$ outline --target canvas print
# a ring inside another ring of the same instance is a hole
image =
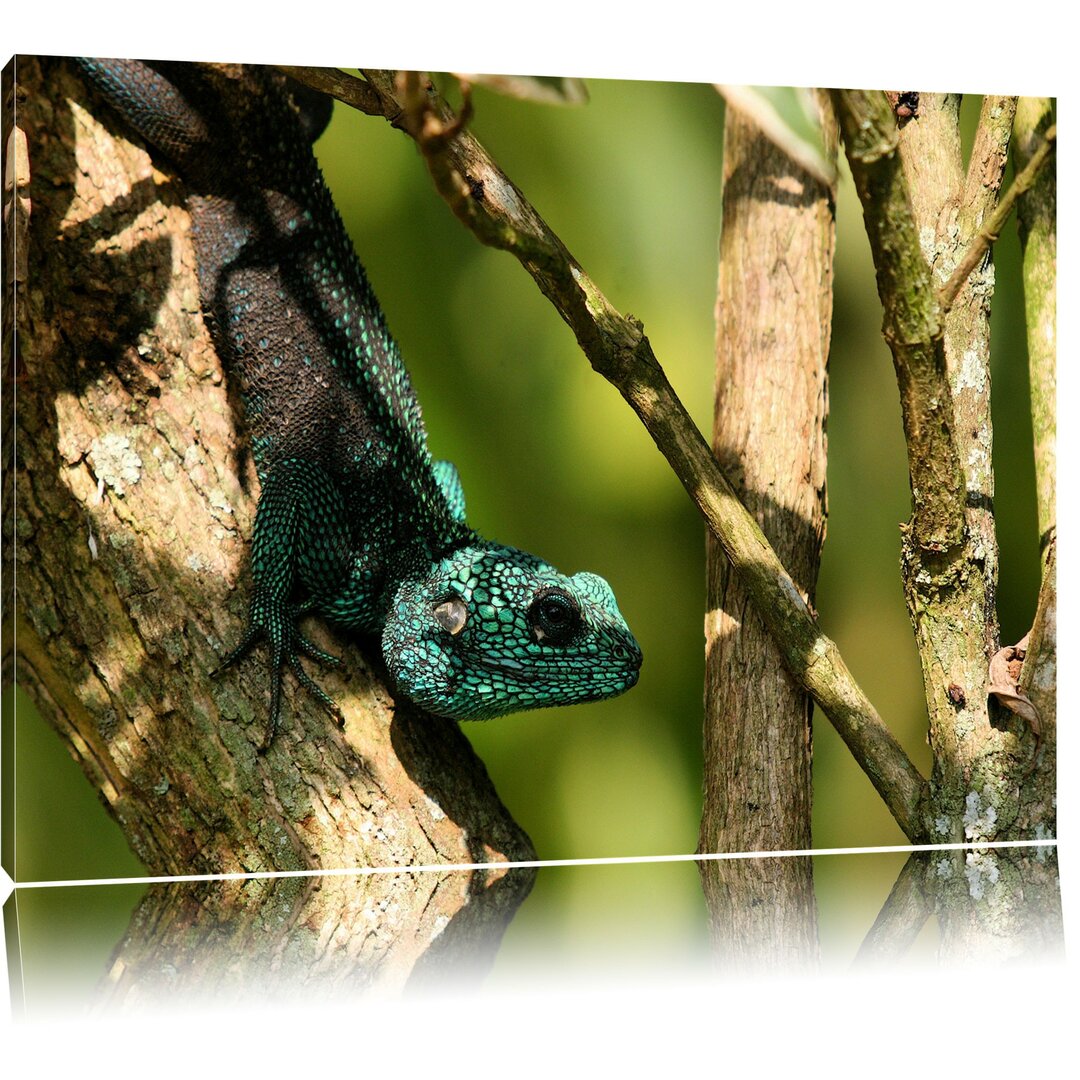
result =
[[[218,956],[192,964],[190,977],[228,979],[233,956],[316,958],[331,989],[376,969],[394,987],[452,960],[489,967],[521,911],[569,912],[585,878],[535,868],[546,860],[679,856],[684,870],[650,870],[693,947],[732,966],[817,966],[831,900],[860,890],[815,850],[895,845],[844,949],[891,959],[920,939],[1008,958],[1054,952],[1061,939],[1056,857],[1055,101],[1004,95],[747,87],[94,58],[19,57],[5,75],[5,270],[18,304],[5,308],[5,568],[16,584],[4,616],[4,863],[15,881],[198,877],[143,887],[120,956],[118,997],[177,953],[191,926],[230,926]],[[281,937],[252,947],[252,931],[283,912]],[[340,928],[332,964],[320,928]]]

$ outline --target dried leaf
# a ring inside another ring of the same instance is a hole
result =
[[[990,661],[990,685],[987,692],[992,695],[1004,706],[1028,722],[1037,737],[1041,733],[1040,715],[1035,705],[1018,685],[1020,674],[1030,635],[1026,635],[1018,644],[1001,648]]]

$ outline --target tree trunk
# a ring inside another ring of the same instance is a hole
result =
[[[827,378],[832,304],[832,259],[835,241],[833,193],[790,160],[750,120],[728,106],[724,137],[724,190],[717,311],[716,391],[713,448],[721,466],[808,602],[812,602],[825,526]],[[718,543],[710,536],[707,546],[708,614],[706,621],[705,799],[699,848],[703,851],[748,851],[810,848],[812,702],[786,671],[779,650]],[[753,958],[755,962],[815,963],[817,958],[816,912],[809,858],[704,862],[702,872],[716,946],[727,958]],[[835,123],[827,100],[823,108],[835,155]]]
[[[98,1006],[122,1008],[214,1002],[338,1002],[370,993],[381,996],[435,984],[446,978],[457,991],[486,974],[501,938],[493,913],[500,909],[507,920],[529,889],[533,871],[513,868],[489,886],[480,875],[463,872],[408,872],[340,877],[155,884],[140,901],[97,989]]]
[[[902,578],[922,667],[934,768],[931,793],[922,810],[925,834],[935,842],[1029,839],[1053,835],[1055,828],[1053,751],[1048,745],[1039,756],[1039,724],[990,700],[992,661],[999,647],[996,606],[997,544],[994,530],[989,318],[994,279],[990,256],[982,257],[948,301],[946,288],[993,213],[1004,171],[1016,104],[1015,98],[985,97],[968,168],[962,163],[958,95],[920,94],[916,113],[899,124],[883,93],[836,92],[847,155],[864,210],[884,312],[884,334],[894,357],[907,442],[913,513],[902,543]],[[1037,667],[1047,661],[1029,648],[1027,663]]]
[[[212,679],[221,658],[243,634],[248,598],[247,558],[258,485],[237,419],[236,400],[201,317],[186,210],[178,181],[159,169],[63,62],[20,58],[17,121],[28,141],[31,176],[28,276],[19,284],[14,545],[18,569],[14,650],[18,678],[94,784],[137,855],[153,874],[223,873],[530,860],[536,856],[527,837],[510,817],[456,723],[393,702],[374,655],[314,624],[306,629],[319,645],[344,657],[341,669],[314,673],[346,714],[341,731],[307,692],[287,680],[279,732],[266,754],[258,752],[266,721],[270,676],[265,648]],[[446,874],[415,874],[394,886],[394,910],[401,925],[442,925],[472,899],[498,933],[532,884],[528,873],[508,889],[486,888],[504,875],[497,869],[466,874],[453,888],[437,887]],[[343,900],[332,917],[361,916]]]

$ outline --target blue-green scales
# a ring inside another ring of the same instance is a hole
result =
[[[337,707],[301,666],[300,656],[335,662],[301,635],[297,620],[314,611],[339,628],[380,635],[385,663],[397,690],[430,712],[460,719],[484,719],[520,710],[600,699],[621,693],[636,683],[642,656],[605,580],[589,573],[566,577],[535,556],[485,540],[466,525],[461,486],[451,463],[432,461],[417,399],[393,338],[320,174],[310,145],[329,120],[330,102],[266,68],[208,69],[194,64],[87,60],[81,66],[129,123],[175,166],[186,187],[203,305],[218,352],[239,384],[260,485],[251,559],[252,595],[248,629],[225,665],[262,639],[269,644],[273,673],[269,732],[276,726],[285,665],[338,717]]]

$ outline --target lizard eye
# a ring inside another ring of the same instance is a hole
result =
[[[465,603],[458,598],[453,598],[440,604],[433,609],[434,618],[440,625],[452,635],[456,635],[464,628],[467,618],[467,609]]]
[[[528,620],[537,641],[555,645],[564,645],[571,641],[577,634],[581,626],[581,617],[577,603],[571,595],[561,589],[549,589],[541,594],[529,608]]]

